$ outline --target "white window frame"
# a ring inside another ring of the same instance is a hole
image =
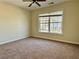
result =
[[[48,29],[48,32],[42,32],[40,31],[40,20],[38,21],[38,24],[39,24],[38,28],[39,27],[38,29],[40,33],[51,33],[52,34],[53,33],[53,34],[63,34],[63,13],[62,14],[61,16],[62,16],[62,22],[61,22],[61,33],[58,32],[58,33],[50,32],[50,25],[48,26],[49,27]],[[51,15],[47,16],[47,17],[49,17],[49,22],[50,22],[50,17]],[[56,16],[56,15],[53,15],[53,16]],[[48,14],[50,14],[49,12]],[[39,17],[40,17],[40,14]],[[50,23],[47,23],[50,24]],[[63,12],[63,11],[62,12]],[[41,16],[42,17],[42,16]]]

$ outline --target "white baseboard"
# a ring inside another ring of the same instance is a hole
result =
[[[49,40],[62,42],[67,43],[79,45],[79,42],[75,42],[64,40],[53,39],[55,38],[52,39],[43,37],[36,36],[32,36],[32,37],[45,39]]]
[[[13,42],[18,40],[24,39],[24,38],[20,38],[20,39],[13,39],[13,40],[5,41],[5,42],[1,42],[0,45],[6,44],[11,42]],[[26,37],[25,37],[26,38]]]

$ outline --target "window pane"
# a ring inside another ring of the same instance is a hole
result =
[[[50,32],[56,32],[57,26],[58,25],[54,23],[50,23]]]
[[[48,23],[49,17],[39,17],[39,24],[40,22],[39,27],[39,31],[42,32],[48,32]]]
[[[47,30],[48,30],[48,24],[40,24],[40,29]]]
[[[50,23],[50,32],[55,33],[62,33],[62,28],[61,23]]]
[[[40,24],[40,31],[43,32],[48,32],[48,24]]]
[[[62,33],[62,16],[58,16],[54,17],[50,17],[50,32],[55,33]]]
[[[62,16],[57,16],[55,17],[50,17],[50,22],[62,22]]]
[[[41,23],[48,23],[48,19],[50,18],[47,17],[39,17],[40,24]]]

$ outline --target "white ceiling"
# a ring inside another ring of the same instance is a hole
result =
[[[24,2],[21,0],[0,0],[0,1],[8,3],[19,6],[20,7],[25,8],[29,10],[33,10],[39,8],[46,7],[50,5],[47,3],[54,2],[55,4],[60,3],[65,1],[69,1],[67,0],[46,0],[46,2],[39,2],[41,5],[41,7],[40,7],[35,4],[34,4],[30,7],[27,6],[32,2]]]

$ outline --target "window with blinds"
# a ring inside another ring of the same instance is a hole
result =
[[[41,14],[39,16],[39,32],[43,32],[56,33],[62,34],[62,25],[63,15],[63,11],[58,11],[56,12],[51,13]]]

